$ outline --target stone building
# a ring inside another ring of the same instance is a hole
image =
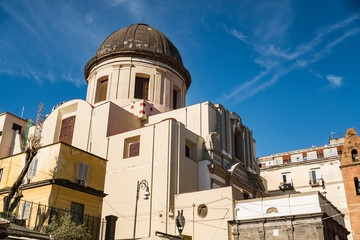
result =
[[[351,223],[351,226],[353,234],[353,238],[356,240],[360,240],[360,216],[359,212],[360,200],[360,187],[359,183],[360,171],[360,164],[358,154],[360,150],[360,139],[355,129],[353,128],[347,130],[341,159],[341,163],[340,167],[342,172],[344,184],[345,186],[346,198],[348,206]]]
[[[340,240],[347,239],[348,232],[345,227],[343,216],[340,211],[318,192],[307,192],[309,193],[293,194],[282,196],[270,197],[262,199],[256,199],[236,201],[235,206],[235,220],[229,222],[230,228],[232,232],[232,239],[236,240],[243,239],[270,239],[279,239],[283,240],[292,239],[296,240],[305,239],[313,239]]]
[[[324,195],[330,201],[344,214],[346,228],[351,232],[351,227],[348,207],[347,203],[343,178],[340,167],[341,157],[345,137],[341,136],[330,138],[329,144],[321,146],[306,148],[282,153],[278,153],[258,158],[258,163],[261,170],[261,176],[267,180],[268,188],[268,192],[270,196],[285,195],[292,193],[301,193],[314,191],[318,191]],[[352,239],[352,232],[347,238]]]

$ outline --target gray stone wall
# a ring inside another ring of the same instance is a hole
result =
[[[247,239],[260,240],[307,240],[311,239],[326,240],[340,240],[347,239],[348,231],[334,220],[326,215],[321,215],[317,214],[317,215],[298,216],[267,219],[258,219],[251,221],[251,220],[236,222],[229,222],[229,229],[232,234],[228,239],[237,240]]]

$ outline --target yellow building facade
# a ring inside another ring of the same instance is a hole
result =
[[[70,212],[75,220],[80,223],[86,223],[86,216],[90,216],[94,218],[100,219],[104,194],[104,187],[106,164],[106,160],[84,151],[63,143],[55,143],[41,148],[33,160],[19,190],[23,196],[19,204],[13,212],[15,218],[23,225],[29,228],[40,230],[42,225],[47,222],[52,215],[64,211]],[[0,198],[3,199],[7,194],[23,168],[25,161],[25,154],[21,153],[12,156],[0,159],[1,182],[0,183]],[[1,209],[3,208],[1,200]],[[96,233],[95,229],[92,233]]]

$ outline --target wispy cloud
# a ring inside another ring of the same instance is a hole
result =
[[[351,28],[354,22],[360,19],[360,13],[331,25],[324,27],[317,31],[314,38],[309,41],[300,44],[292,50],[289,48],[282,48],[272,43],[270,43],[264,39],[260,42],[252,38],[246,37],[241,31],[234,29],[227,29],[227,32],[242,41],[252,46],[254,50],[259,55],[254,61],[266,69],[258,74],[252,79],[242,84],[234,89],[229,93],[223,95],[218,99],[223,101],[230,100],[234,102],[240,102],[275,84],[283,76],[297,69],[303,69],[308,67],[312,64],[319,61],[329,55],[334,47],[350,37],[359,33],[360,27]],[[332,75],[328,75],[326,79],[330,82],[330,86],[336,88],[342,86],[342,77]],[[311,70],[315,76],[317,73]],[[280,27],[283,29],[286,27]],[[277,23],[282,24],[277,21]]]
[[[230,29],[232,30],[229,30],[230,34],[232,35],[243,42],[248,44],[247,37],[248,36],[246,36],[242,33],[234,29]]]
[[[326,77],[329,82],[331,87],[337,88],[342,86],[342,79],[343,81],[342,77],[333,75],[327,75]]]
[[[94,17],[92,13],[83,14],[68,1],[56,8],[47,2],[35,0],[35,3],[24,2],[10,5],[4,5],[3,9],[9,17],[8,20],[11,26],[5,24],[6,29],[0,30],[0,34],[4,37],[0,40],[0,53],[6,57],[6,65],[0,65],[0,72],[4,74],[23,77],[31,80],[35,80],[38,84],[42,84],[47,81],[52,82],[67,80],[63,75],[70,71],[77,76],[73,79],[79,79],[83,78],[84,57],[88,54],[89,49],[95,49],[101,43],[102,37],[102,29],[94,25]],[[85,81],[75,81],[74,85],[85,84]],[[37,43],[31,46],[26,45],[27,42]],[[1,44],[3,42],[7,44]]]

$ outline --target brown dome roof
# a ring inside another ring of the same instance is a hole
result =
[[[87,79],[89,72],[93,66],[102,61],[119,56],[134,56],[146,58],[162,62],[172,67],[180,73],[185,80],[185,83],[188,89],[191,82],[191,78],[189,73],[184,66],[180,55],[174,44],[162,33],[158,30],[146,24],[138,23],[119,30],[113,33],[108,37],[105,40],[99,47],[96,52],[94,57],[85,65],[85,78]]]

